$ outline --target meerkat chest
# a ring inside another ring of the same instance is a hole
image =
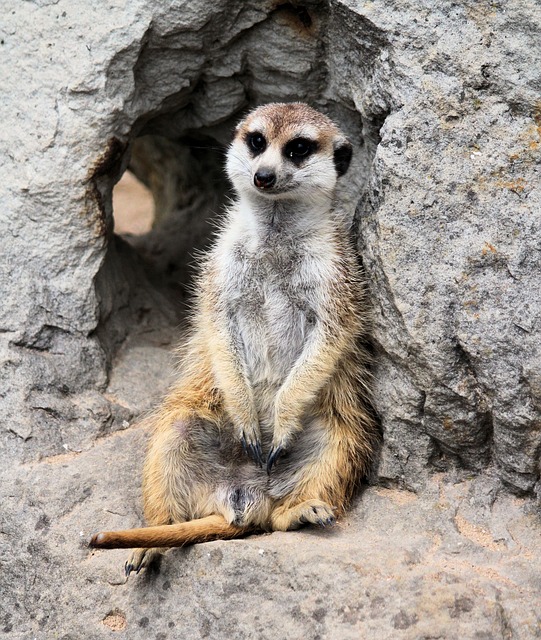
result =
[[[273,247],[261,252],[251,253],[244,251],[237,251],[228,264],[229,276],[227,288],[228,312],[231,322],[232,334],[237,343],[252,384],[267,383],[281,383],[299,356],[316,322],[319,307],[322,303],[322,270],[317,260],[302,250],[280,247]]]

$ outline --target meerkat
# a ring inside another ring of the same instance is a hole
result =
[[[234,538],[254,531],[287,531],[308,524],[328,526],[344,513],[359,479],[368,469],[377,433],[369,407],[368,356],[361,344],[367,330],[367,302],[348,224],[336,209],[335,190],[338,179],[346,173],[352,156],[352,145],[329,118],[303,103],[271,103],[255,109],[239,124],[227,154],[226,169],[236,193],[214,245],[203,262],[198,282],[190,336],[181,353],[180,377],[151,419],[153,428],[143,474],[145,528],[97,533],[89,544],[101,548],[136,548],[125,565],[126,575],[147,566],[165,548],[212,540]]]

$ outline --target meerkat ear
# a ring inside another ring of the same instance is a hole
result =
[[[334,143],[334,153],[333,157],[336,170],[339,177],[343,176],[347,171],[349,167],[352,156],[352,144],[345,138],[337,138]]]

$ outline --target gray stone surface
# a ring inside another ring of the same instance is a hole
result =
[[[303,4],[230,0],[173,3],[157,0],[98,3],[5,0],[0,27],[1,84],[0,235],[2,239],[0,327],[0,487],[0,605],[4,632],[19,638],[168,637],[255,637],[530,638],[541,635],[534,603],[539,597],[539,524],[533,507],[540,491],[541,401],[540,333],[541,247],[540,159],[541,125],[541,6],[534,0],[440,2],[312,0]],[[233,125],[244,110],[264,101],[304,99],[332,115],[352,138],[356,159],[341,189],[346,214],[353,215],[374,311],[374,402],[382,423],[383,447],[372,480],[380,485],[366,491],[350,519],[337,532],[285,534],[207,545],[166,557],[160,576],[121,583],[121,552],[90,554],[83,543],[94,529],[140,523],[139,475],[145,433],[133,423],[164,391],[172,373],[169,352],[180,332],[189,252],[205,243],[224,196],[223,181],[215,180]],[[146,240],[113,237],[111,189],[127,166],[136,136],[162,136],[180,147],[176,209]],[[501,488],[527,496],[522,503]]]
[[[4,591],[0,605],[4,610],[1,627],[11,638],[99,639],[103,638],[216,639],[352,639],[372,637],[394,640],[418,638],[524,640],[541,637],[540,593],[541,537],[537,514],[528,512],[522,499],[502,493],[496,497],[486,478],[454,484],[439,474],[432,477],[421,496],[403,490],[372,487],[366,490],[347,519],[328,532],[311,530],[256,536],[244,540],[209,543],[166,553],[157,572],[124,578],[123,567],[128,551],[91,551],[85,546],[89,536],[97,527],[121,527],[140,523],[139,477],[145,430],[130,428],[103,438],[88,452],[57,456],[19,468],[5,485],[9,496],[18,494],[17,485],[24,481],[26,502],[22,521],[18,498],[4,500],[3,540],[15,544],[17,563],[2,553]]]
[[[381,3],[371,3],[370,20],[385,26],[394,87],[393,106],[383,127],[368,191],[359,209],[362,253],[375,303],[375,332],[379,356],[376,372],[376,402],[382,416],[386,438],[380,474],[394,481],[399,477],[410,487],[417,486],[426,462],[447,467],[454,464],[477,470],[491,463],[508,486],[520,491],[534,491],[539,480],[540,411],[541,209],[540,195],[541,49],[534,35],[541,22],[539,3],[460,3],[441,9],[420,9],[414,17],[403,10],[387,11]]]

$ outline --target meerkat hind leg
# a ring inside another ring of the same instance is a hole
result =
[[[296,529],[300,527],[304,524],[313,524],[323,527],[335,525],[336,519],[333,508],[323,501],[315,499],[311,499],[302,502],[294,506],[284,505],[278,508],[272,513],[271,518],[272,530],[283,531]]]

